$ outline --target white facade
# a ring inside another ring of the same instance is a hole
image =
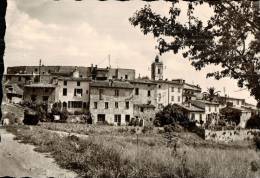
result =
[[[173,82],[165,81],[156,81],[157,83],[157,103],[160,109],[161,106],[166,106],[169,104],[181,104],[182,102],[183,85],[174,83]]]
[[[69,112],[74,113],[75,111],[79,111],[80,112],[88,110],[89,100],[89,81],[85,79],[79,79],[81,78],[76,79],[72,78],[63,78],[65,79],[60,79],[58,80],[58,84],[56,88],[56,102],[61,102],[62,106],[62,107],[66,107]]]

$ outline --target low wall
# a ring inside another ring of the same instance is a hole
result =
[[[256,129],[251,129],[249,130],[227,130],[219,131],[205,130],[205,140],[219,141],[224,142],[230,142],[235,141],[248,140],[253,139],[255,135],[260,135],[260,130]]]

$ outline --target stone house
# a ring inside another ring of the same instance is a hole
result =
[[[183,99],[182,100],[183,90],[183,81],[178,82],[178,81],[159,80],[153,82],[157,84],[157,107],[160,109],[165,106],[169,104],[174,104],[176,103],[181,104]]]
[[[24,88],[23,96],[23,100],[26,102],[30,102],[38,104],[44,103],[48,105],[48,110],[49,112],[52,106],[56,101],[56,95],[55,91],[56,89],[56,85],[52,84],[40,83],[35,83],[33,84],[25,85]]]
[[[3,86],[3,90],[4,100],[5,101],[8,103],[21,103],[23,98],[23,90],[19,85],[14,83],[15,84],[6,84]]]
[[[130,121],[133,116],[133,87],[130,83],[126,81],[121,81],[107,80],[105,81],[92,81],[90,85],[90,107],[89,107],[93,123],[106,123],[114,125],[127,125]]]
[[[140,119],[145,122],[151,122],[154,120],[156,112],[157,100],[157,84],[150,80],[146,79],[135,79],[137,80],[132,80],[129,82],[133,85],[134,89],[133,93],[134,113],[134,117]]]
[[[73,114],[76,112],[87,112],[88,110],[89,104],[89,100],[90,80],[86,78],[81,78],[76,75],[72,76],[74,77],[61,77],[57,78],[56,85],[56,94],[55,92],[56,97],[56,101],[61,103],[62,108],[66,108],[69,112]]]
[[[186,83],[185,83],[183,87],[183,98],[182,96],[183,100],[182,101],[183,103],[188,102],[192,100],[195,100],[201,98],[199,97],[203,97],[199,95],[201,95],[201,88],[197,85],[193,85]]]
[[[206,116],[205,111],[204,109],[191,104],[192,103],[187,103],[183,104],[174,104],[174,106],[178,107],[183,113],[187,117],[192,121],[196,121],[199,126],[202,120],[204,123],[206,120]]]

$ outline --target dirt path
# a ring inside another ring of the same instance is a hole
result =
[[[15,140],[13,140],[14,136],[10,133],[6,132],[3,128],[0,128],[1,139],[0,146],[0,176],[24,177],[28,176],[29,177],[44,177],[44,178],[48,177],[71,178],[78,176],[74,173],[60,168],[54,161],[54,159],[47,157],[49,155],[36,152],[33,150],[35,147],[31,145],[19,143]]]

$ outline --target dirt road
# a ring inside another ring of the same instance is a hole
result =
[[[56,164],[52,158],[46,157],[49,155],[36,152],[33,150],[35,147],[31,145],[19,143],[17,140],[13,140],[14,136],[6,131],[2,128],[0,128],[1,139],[0,146],[0,176],[24,177],[28,176],[29,177],[45,177],[43,178],[49,177],[70,178],[77,177],[77,175],[70,171],[62,169]]]

